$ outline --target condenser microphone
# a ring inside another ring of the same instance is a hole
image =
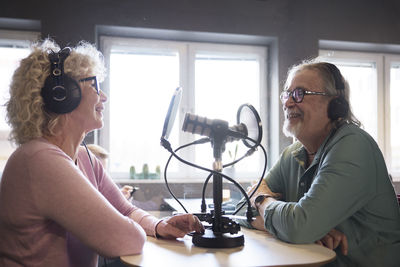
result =
[[[186,113],[182,129],[185,132],[189,132],[191,133],[209,137],[211,139],[218,138],[222,138],[229,142],[242,139],[248,137],[248,131],[246,125],[242,123],[230,127],[227,121],[216,119],[210,119],[193,114],[189,113]]]

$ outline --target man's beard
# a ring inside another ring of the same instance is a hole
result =
[[[282,129],[282,130],[286,137],[291,137],[296,138],[300,132],[303,123],[301,122],[303,121],[299,121],[294,125],[290,125],[290,121],[287,119],[285,119]]]

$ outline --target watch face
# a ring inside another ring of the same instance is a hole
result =
[[[260,204],[264,201],[265,197],[265,195],[258,195],[255,199],[255,203]]]

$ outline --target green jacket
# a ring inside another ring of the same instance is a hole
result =
[[[281,240],[292,243],[312,243],[319,240],[334,228],[344,233],[347,237],[349,244],[348,256],[341,254],[339,249],[336,250],[337,260],[330,265],[337,266],[400,266],[400,211],[393,187],[391,183],[383,157],[378,146],[370,135],[355,125],[345,124],[330,134],[322,144],[309,167],[305,170],[306,152],[301,143],[297,142],[286,148],[281,155],[278,161],[267,174],[266,181],[271,190],[283,194],[283,201],[277,201],[268,206],[264,215],[266,229]]]

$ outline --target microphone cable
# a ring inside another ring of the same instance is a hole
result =
[[[238,159],[228,164],[223,165],[223,168],[225,168],[233,165],[245,158],[251,155],[256,151],[256,147],[259,146],[262,148],[265,160],[264,167],[262,174],[256,187],[256,190],[249,196],[249,200],[253,196],[255,191],[258,189],[259,185],[260,185],[265,173],[267,165],[267,154],[264,148],[261,144],[258,144],[248,150],[245,155]],[[212,173],[210,173],[205,182],[203,186],[202,195],[202,203],[201,210],[205,212],[206,208],[205,197],[205,193],[207,185],[212,175]],[[244,197],[247,195],[247,194],[243,188],[239,183],[238,185],[234,184],[240,189],[241,188],[244,190],[240,190]],[[235,209],[235,210],[232,214],[232,215],[236,215],[239,210],[244,206],[242,204],[239,209]]]
[[[265,173],[267,164],[267,156],[266,152],[264,148],[261,144],[250,138],[246,136],[242,136],[246,139],[252,141],[255,145],[243,156],[237,160],[230,163],[225,166],[230,166],[236,163],[241,160],[247,156],[252,154],[254,151],[250,153],[254,149],[259,146],[261,147],[264,153],[265,161],[264,168],[262,174],[255,191],[249,197],[246,192],[240,184],[228,176],[220,172],[215,171],[198,165],[185,160],[178,156],[176,152],[183,148],[191,145],[205,143],[211,140],[207,138],[200,139],[191,143],[184,145],[173,151],[169,141],[164,138],[161,138],[161,145],[171,153],[164,170],[164,177],[168,191],[170,192],[173,197],[180,205],[187,214],[188,212],[181,202],[177,198],[172,192],[169,187],[166,176],[168,166],[173,156],[177,159],[183,163],[190,166],[210,173],[209,178],[214,174],[219,175],[231,182],[238,188],[246,199],[248,205],[248,209],[246,213],[247,219],[249,221],[251,221],[253,216],[251,208],[250,198],[252,197],[260,185]],[[233,214],[234,215],[243,207],[245,203],[243,203],[240,208],[236,210]],[[202,211],[203,209],[203,201],[202,203]],[[202,199],[204,200],[204,194]],[[209,179],[208,178],[207,183]],[[205,200],[204,203],[205,206]]]
[[[248,196],[248,200],[249,199],[251,199],[254,195],[255,193],[258,189],[264,177],[267,167],[267,162],[268,160],[266,151],[264,147],[260,144],[257,145],[260,146],[263,152],[265,160],[264,166],[262,174],[254,191],[253,191],[249,197],[246,192],[245,196]],[[243,207],[246,203],[247,202],[243,202],[240,207],[235,210],[232,214],[232,215],[236,215]],[[251,209],[251,204],[249,200],[248,202],[248,204],[250,207],[248,207],[248,210]]]
[[[172,151],[172,149],[169,142],[166,139],[162,138],[161,139],[161,143],[171,154],[167,161],[167,162],[164,169],[164,179],[167,189],[171,195],[178,203],[183,209],[186,213],[189,213],[182,203],[181,203],[172,191],[169,186],[167,179],[167,169],[172,158],[174,154],[170,152]],[[206,137],[208,138],[203,138],[187,144],[181,146],[176,149],[175,148],[175,153],[184,148],[189,146],[199,144],[203,144],[211,141],[210,138]]]
[[[244,190],[240,190],[243,195],[246,199],[247,200],[247,195],[249,200],[250,199],[251,199],[259,187],[265,174],[267,166],[267,154],[265,149],[261,144],[257,144],[248,150],[246,154],[240,158],[228,164],[222,166],[225,168],[235,164],[246,157],[251,155],[252,154],[253,154],[256,149],[256,147],[260,146],[263,152],[265,161],[263,171],[258,182],[256,187],[254,191],[253,191],[249,197],[240,184],[236,185],[239,189],[243,189]],[[205,182],[203,187],[202,196],[202,204],[201,208],[202,212],[206,210],[205,195],[206,187],[212,175],[212,173],[210,173]],[[248,201],[242,203],[242,205],[233,212],[232,215],[236,215],[243,207],[246,203]],[[250,140],[251,141],[255,141],[250,138],[247,137],[245,138]],[[250,208],[252,207],[248,207],[248,209]]]
[[[243,156],[229,163],[222,166],[223,168],[223,169],[227,167],[232,166],[240,161],[246,157],[252,155],[256,150],[256,146],[250,148]],[[207,186],[208,183],[213,174],[211,172],[206,179],[203,185],[202,194],[202,198],[201,211],[204,212],[206,211],[205,194],[205,193]],[[240,183],[239,186],[241,187]]]

